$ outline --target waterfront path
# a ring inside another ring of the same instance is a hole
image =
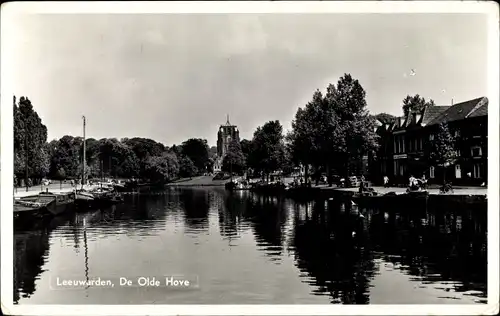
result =
[[[59,193],[64,193],[72,191],[73,187],[68,183],[58,184],[60,183],[54,183],[47,186],[34,186],[29,188],[27,192],[25,187],[14,189],[14,197],[16,198],[36,195],[41,192],[45,192],[48,188],[48,192]],[[213,180],[213,176],[201,176],[192,178],[183,179],[169,184],[169,186],[223,186],[230,180]],[[449,193],[447,194],[462,195],[487,195],[488,191],[486,187],[454,187],[454,193]],[[373,189],[380,194],[385,194],[390,192],[394,192],[397,194],[401,194],[406,192],[406,188],[398,187],[390,187],[386,188],[381,186],[373,186]],[[312,187],[327,190],[336,190],[356,192],[360,189],[356,188],[339,188],[335,186],[331,187],[327,185],[319,185]],[[430,194],[439,194],[439,188],[430,188],[428,190]],[[96,186],[84,186],[85,189],[91,189]],[[286,178],[285,183],[291,182],[292,180]],[[79,184],[77,188],[81,187]]]
[[[14,189],[14,198],[18,198],[30,196],[37,195],[41,192],[46,192],[46,191],[54,193],[65,193],[73,191],[74,187],[69,183],[60,185],[59,183],[52,183],[54,184],[39,186],[41,185],[30,187],[27,192],[25,187]],[[87,190],[91,189],[97,186],[93,185],[85,185],[83,188]],[[76,188],[79,189],[81,188],[81,185],[77,185]]]
[[[455,187],[453,193],[446,193],[453,195],[487,195],[487,188],[483,187]],[[381,194],[385,194],[390,192],[394,192],[397,194],[401,194],[406,192],[406,188],[396,187],[391,187],[387,188],[374,186],[373,188],[377,193]],[[345,191],[358,192],[359,188],[340,188],[324,186],[318,186],[324,189],[331,189]],[[430,188],[428,190],[429,194],[440,194],[438,188]]]
[[[177,181],[170,183],[169,186],[224,186],[228,181],[229,183],[229,179],[223,180],[213,180],[213,176],[199,176],[197,177],[196,177],[181,179]],[[233,179],[238,179],[241,177],[233,177]]]

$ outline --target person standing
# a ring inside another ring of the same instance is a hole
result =
[[[387,175],[385,175],[383,179],[384,185],[385,188],[389,187],[389,179]]]

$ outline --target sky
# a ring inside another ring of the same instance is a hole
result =
[[[82,136],[82,115],[87,116],[86,136],[98,139],[106,137],[147,137],[170,146],[191,138],[205,138],[211,146],[216,144],[217,130],[229,114],[231,123],[238,126],[241,138],[251,139],[255,129],[270,120],[279,120],[286,130],[290,129],[295,112],[309,101],[317,88],[324,91],[329,83],[336,83],[344,73],[350,73],[364,87],[369,111],[374,114],[384,112],[401,116],[401,103],[406,95],[418,94],[441,105],[447,105],[487,95],[487,16],[478,14],[343,14],[98,14],[22,15],[17,20],[16,39],[12,45],[14,72],[12,83],[16,97],[27,96],[47,127],[49,140],[67,135]]]

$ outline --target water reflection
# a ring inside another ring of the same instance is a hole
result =
[[[209,222],[208,217],[210,206],[210,192],[206,190],[200,189],[194,189],[192,190],[184,190],[180,196],[181,205],[184,211],[184,217],[186,225],[190,232],[192,231],[205,230],[208,228]]]
[[[287,220],[287,209],[284,201],[269,197],[260,197],[256,200],[246,199],[245,201],[247,211],[244,215],[245,219],[252,224],[257,246],[260,247],[271,260],[276,261],[280,261],[280,257],[283,253],[284,230],[284,226]]]
[[[354,214],[342,212],[340,206],[331,212],[325,212],[324,201],[318,201],[312,204],[307,204],[295,211],[295,233],[292,243],[296,250],[297,266],[305,273],[312,278],[309,282],[317,288],[312,292],[316,295],[330,295],[332,303],[355,304],[365,304],[369,303],[368,289],[370,280],[374,273],[374,266],[372,254],[365,240],[358,236],[363,236],[363,230],[359,228],[359,217]]]
[[[397,208],[383,209],[370,209],[332,200],[305,202],[265,197],[245,192],[228,193],[223,190],[205,189],[169,189],[164,192],[126,196],[125,203],[104,209],[57,218],[41,228],[17,230],[15,234],[14,293],[16,302],[73,303],[143,303],[151,301],[162,303],[285,303],[327,303],[346,304],[409,303],[413,297],[416,303],[486,302],[486,209],[455,208],[434,210]],[[125,275],[141,273],[164,273],[165,270],[196,274],[205,282],[200,294],[179,293],[166,297],[163,292],[148,291],[147,295],[136,292],[110,291],[97,294],[91,287],[81,293],[72,290],[65,294],[48,292],[44,283],[51,276],[66,270],[85,279],[105,275]],[[432,291],[420,296],[419,290]]]
[[[376,251],[382,253],[384,261],[392,263],[396,268],[412,276],[414,280],[447,292],[451,290],[461,293],[472,294],[481,298],[486,298],[487,259],[486,254],[486,244],[487,240],[486,229],[486,206],[482,209],[458,208],[451,210],[447,209],[414,212],[398,209],[389,210],[384,212],[377,210],[366,210],[370,218],[370,241]]]
[[[36,282],[39,278],[40,274],[44,271],[43,267],[46,261],[46,257],[50,247],[49,240],[50,233],[61,224],[65,222],[65,218],[57,218],[45,224],[45,227],[26,229],[18,229],[14,235],[14,263],[13,268],[14,302],[17,303],[21,297],[28,298],[33,295],[36,289]]]

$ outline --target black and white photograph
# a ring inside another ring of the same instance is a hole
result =
[[[340,306],[392,306],[385,313],[417,314],[446,312],[438,306],[451,306],[452,313],[493,314],[498,311],[498,4],[461,2],[447,12],[440,1],[419,11],[416,5],[389,11],[386,1],[353,4],[347,12],[326,7],[300,11],[298,5],[263,1],[243,9],[222,2],[151,9],[152,3],[130,7],[120,1],[93,11],[91,3],[21,5],[15,2],[2,7],[2,188],[2,308],[6,314],[93,314],[100,305],[111,305],[103,314],[155,314],[144,307],[173,305],[199,306],[198,314],[228,314],[230,310],[202,309],[211,305],[279,306],[269,314],[344,313]],[[262,313],[266,310],[234,309],[232,314]],[[355,313],[384,314],[385,310],[365,309]],[[419,307],[403,311],[405,304]]]

